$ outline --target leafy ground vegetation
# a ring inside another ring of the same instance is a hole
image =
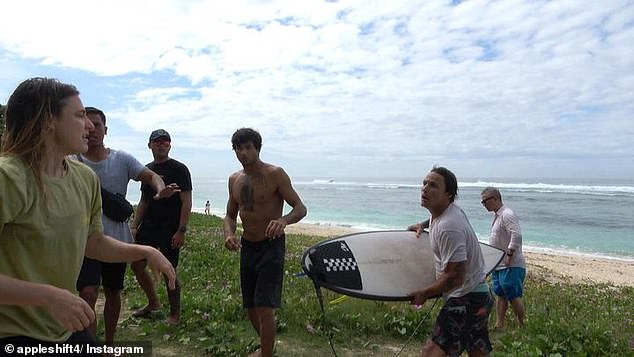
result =
[[[126,277],[121,320],[116,339],[120,341],[151,341],[154,356],[244,356],[258,348],[258,339],[248,322],[241,307],[238,254],[224,249],[221,218],[193,213],[186,245],[182,252],[178,272],[182,287],[182,322],[177,328],[163,323],[168,311],[165,289],[162,285],[158,290],[165,308],[148,319],[136,319],[130,316],[131,311],[143,307],[146,301],[131,272]],[[330,336],[338,356],[395,356],[412,336],[400,356],[419,356],[421,346],[427,337],[441,303],[434,305],[431,301],[418,310],[405,303],[367,301],[353,298],[342,298],[338,294],[324,290],[326,317],[324,321],[311,280],[296,274],[302,272],[299,262],[305,248],[325,238],[291,234],[287,238],[287,257],[283,307],[277,314],[279,330],[276,356],[333,356],[328,340]],[[581,284],[552,277],[554,273],[546,271],[536,272],[531,271],[527,279],[524,299],[528,314],[527,324],[521,329],[512,321],[505,332],[491,332],[495,356],[634,356],[634,288],[599,284]],[[99,334],[104,332],[100,317]]]

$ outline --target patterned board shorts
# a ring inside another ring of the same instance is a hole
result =
[[[489,339],[488,328],[488,319],[494,303],[493,296],[487,292],[472,293],[456,298],[450,298],[445,304],[438,316],[432,334],[432,340],[437,344],[450,356],[459,356],[464,350],[471,351],[477,350],[488,353],[492,351],[492,346]]]

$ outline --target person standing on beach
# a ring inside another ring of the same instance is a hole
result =
[[[88,151],[88,137],[93,125],[87,116],[76,87],[48,78],[32,78],[24,81],[15,89],[8,101],[6,113],[6,127],[0,155],[0,350],[7,353],[22,347],[53,348],[61,342],[74,349],[82,345],[82,352],[75,355],[94,355],[87,350],[86,345],[97,346],[97,342],[87,329],[95,318],[94,312],[86,302],[75,294],[75,286],[84,256],[111,263],[145,259],[152,268],[166,275],[170,290],[175,287],[175,271],[166,258],[156,249],[123,243],[104,234],[102,224],[102,206],[99,181],[95,173],[85,165],[67,157]]]
[[[157,193],[153,187],[144,183],[141,187],[141,196],[132,225],[132,232],[138,244],[153,246],[160,250],[176,270],[178,263],[180,249],[185,242],[185,236],[192,205],[192,185],[190,172],[186,166],[178,161],[169,157],[171,146],[171,138],[168,132],[162,129],[152,131],[148,145],[152,152],[154,160],[145,166],[155,172],[167,183],[176,185],[180,190],[179,194],[162,200],[156,200],[152,199]],[[149,300],[147,306],[133,313],[133,317],[148,317],[161,306],[152,279],[145,269],[147,263],[143,260],[132,263],[132,268],[141,287]],[[176,289],[167,291],[170,308],[170,312],[166,324],[177,325],[180,321],[180,284],[176,278]]]
[[[281,307],[281,299],[284,269],[285,241],[284,229],[288,225],[299,222],[307,214],[307,209],[292,186],[290,178],[282,168],[261,161],[259,156],[262,144],[262,138],[258,132],[250,128],[241,128],[232,135],[232,147],[243,168],[229,177],[228,184],[229,195],[224,222],[225,248],[233,251],[240,250],[240,275],[243,304],[252,325],[260,337],[260,349],[249,356],[269,357],[273,355],[276,333],[274,309]],[[243,233],[240,240],[236,235],[238,212],[243,226]],[[293,208],[287,215],[282,216],[284,201]]]
[[[481,202],[488,211],[495,213],[491,227],[491,232],[489,240],[491,245],[506,251],[506,255],[500,265],[492,274],[493,291],[498,298],[496,302],[496,329],[503,329],[505,325],[505,317],[510,302],[513,311],[517,318],[520,327],[524,325],[525,309],[522,301],[524,280],[526,275],[526,264],[522,249],[522,235],[518,217],[510,208],[504,205],[500,191],[493,187],[486,187],[481,194]]]
[[[422,356],[431,356],[460,355],[465,349],[470,356],[488,356],[492,350],[488,330],[488,318],[493,305],[493,298],[485,281],[484,261],[477,237],[470,223],[462,209],[454,203],[458,190],[457,179],[451,171],[443,167],[434,167],[423,180],[421,191],[421,205],[429,210],[431,214],[429,225],[429,234],[436,272],[436,281],[426,288],[410,293],[414,305],[423,305],[427,299],[443,295],[445,303],[436,320],[432,334],[423,347]],[[408,226],[408,230],[417,232],[417,236],[423,231],[422,222]]]
[[[209,215],[210,213],[210,202],[208,199],[205,205],[205,215]]]
[[[106,117],[102,110],[92,107],[85,107],[86,114],[93,125],[88,138],[88,151],[84,154],[78,154],[77,159],[91,168],[98,176],[102,187],[112,193],[119,194],[125,197],[127,190],[127,186],[130,180],[140,181],[153,187],[157,193],[153,199],[160,199],[169,197],[178,191],[178,186],[174,185],[165,186],[163,180],[155,173],[147,168],[127,152],[106,148],[104,144],[104,138],[107,134]],[[105,334],[104,339],[105,344],[112,345],[120,312],[121,304],[120,292],[123,288],[124,277],[127,263],[110,263],[102,262],[85,257],[76,286],[80,296],[87,302],[94,311],[99,292],[99,284],[103,284],[105,294],[104,315]],[[128,243],[134,242],[127,222],[116,221],[102,214],[104,233],[120,241]],[[88,328],[96,337],[96,320]]]

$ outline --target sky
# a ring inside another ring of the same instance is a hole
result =
[[[423,177],[433,165],[447,166],[460,178],[567,178],[634,179],[634,1],[607,0],[601,1],[556,0],[508,1],[367,0],[335,1],[298,0],[276,1],[142,0],[78,1],[12,0],[3,2],[0,24],[0,103],[6,103],[13,90],[24,79],[37,76],[52,77],[77,86],[84,104],[101,108],[108,116],[106,146],[131,152],[143,163],[151,161],[147,140],[152,129],[163,128],[172,134],[172,156],[188,165],[194,177],[224,177],[241,168],[231,149],[230,137],[237,128],[251,127],[263,134],[262,160],[283,167],[291,177]]]

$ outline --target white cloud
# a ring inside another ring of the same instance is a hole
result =
[[[615,162],[633,155],[634,125],[629,121],[634,111],[634,4],[624,0],[582,4],[576,1],[467,1],[453,7],[448,1],[237,1],[221,4],[211,1],[180,2],[171,0],[122,2],[74,1],[45,2],[22,0],[6,4],[5,19],[0,25],[0,58],[19,67],[19,59],[40,61],[42,69],[59,68],[80,73],[111,85],[109,117],[128,125],[144,143],[148,132],[160,125],[184,138],[184,146],[214,151],[227,150],[228,138],[237,127],[251,126],[260,130],[273,157],[296,165],[309,174],[336,170],[345,165],[370,172],[384,163],[392,170],[401,166],[399,174],[407,174],[413,162],[419,165],[448,162],[472,171],[471,176],[504,176],[510,173],[541,175],[566,175],[574,165],[598,165],[596,157],[614,157]],[[616,164],[604,170],[618,176],[634,177],[634,167]],[[565,163],[566,171],[552,172],[547,162]],[[514,169],[500,167],[498,159]],[[83,94],[95,96],[80,85]]]

